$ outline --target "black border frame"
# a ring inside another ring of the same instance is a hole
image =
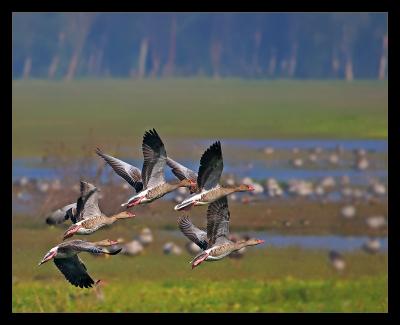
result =
[[[221,4],[217,9],[216,3],[196,2],[181,4],[161,2],[155,8],[154,3],[146,2],[103,2],[88,0],[84,2],[59,2],[43,0],[38,2],[28,1],[22,1],[7,6],[7,10],[2,12],[2,31],[5,35],[4,39],[7,46],[6,51],[1,51],[3,65],[9,65],[3,68],[2,78],[7,88],[6,94],[2,98],[4,110],[3,117],[2,131],[12,135],[12,82],[12,31],[12,12],[62,11],[106,11],[115,12],[130,11],[139,12],[143,11],[170,12],[253,12],[261,11],[270,12],[278,11],[285,12],[328,12],[332,11],[343,12],[388,12],[388,32],[390,36],[389,58],[391,58],[388,76],[389,104],[388,115],[388,150],[393,149],[389,155],[388,170],[392,177],[387,181],[390,189],[390,197],[399,198],[395,181],[395,165],[399,158],[399,128],[396,129],[395,109],[400,106],[395,79],[399,77],[398,60],[400,56],[396,47],[399,19],[395,6],[395,1],[382,0],[378,1],[334,1],[330,2],[322,1],[290,1],[286,0],[271,2],[235,3],[231,2],[229,6]],[[11,206],[9,204],[10,214],[3,216],[4,228],[1,239],[5,247],[2,251],[3,266],[7,264],[8,268],[2,268],[2,295],[0,316],[8,320],[61,320],[70,321],[77,316],[86,320],[107,320],[119,321],[123,318],[137,320],[142,318],[166,321],[176,319],[187,320],[199,317],[204,319],[208,316],[215,316],[218,320],[222,317],[240,321],[240,317],[271,320],[310,320],[314,318],[318,320],[338,320],[344,318],[366,320],[389,320],[400,319],[400,313],[397,307],[397,291],[400,286],[395,255],[400,251],[400,243],[395,233],[399,227],[399,217],[396,211],[396,202],[388,198],[388,209],[391,215],[388,221],[388,264],[389,268],[388,275],[388,314],[369,313],[365,314],[337,313],[249,314],[165,314],[122,314],[105,313],[99,314],[44,314],[24,314],[12,313],[12,252],[11,248],[12,238]],[[12,170],[12,139],[2,143],[3,153],[7,152],[10,160],[2,158],[1,163]],[[7,197],[11,203],[12,197],[9,190],[12,185],[12,175],[8,174],[8,182],[2,182],[3,188],[8,183],[3,198]]]

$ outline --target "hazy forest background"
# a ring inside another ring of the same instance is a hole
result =
[[[119,78],[199,77],[284,78],[313,79],[387,79],[387,13],[381,13],[208,13],[13,13],[13,79],[39,78],[44,79],[65,79],[110,77]]]

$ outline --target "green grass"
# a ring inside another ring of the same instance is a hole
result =
[[[387,82],[369,81],[357,81],[350,83],[339,81],[270,81],[187,79],[171,80],[117,80],[75,81],[70,83],[42,81],[13,81],[13,157],[41,155],[49,147],[62,145],[71,149],[71,154],[76,154],[82,145],[88,144],[133,146],[139,146],[144,129],[156,127],[165,139],[216,138],[332,138],[336,139],[359,138],[383,139],[387,137],[387,113],[388,109]]]
[[[48,283],[32,282],[14,287],[13,306],[13,312],[193,312],[387,312],[387,301],[385,288],[387,281],[386,277],[368,278],[362,278],[354,281],[332,280],[310,280],[306,281],[290,277],[282,280],[264,281],[236,280],[216,281],[203,280],[199,281],[173,279],[166,281],[135,281],[121,282],[110,285],[104,289],[104,300],[97,299],[94,292],[65,288],[65,284],[59,281]]]
[[[92,256],[84,253],[80,255],[93,279],[102,279],[105,284],[99,289],[82,289],[71,286],[51,262],[38,267],[37,263],[52,246],[58,243],[62,229],[45,227],[26,229],[19,226],[13,230],[13,289],[12,308],[14,312],[173,312],[320,312],[387,312],[387,254],[368,255],[362,252],[345,253],[348,268],[340,275],[328,265],[327,252],[322,250],[303,250],[295,247],[283,248],[275,248],[268,245],[261,249],[251,248],[242,260],[225,259],[217,262],[207,262],[192,271],[188,262],[192,258],[185,252],[180,256],[166,256],[162,254],[162,244],[171,239],[182,246],[185,242],[184,237],[173,238],[164,232],[155,231],[155,242],[145,250],[143,255],[132,257],[118,255],[107,258]],[[125,224],[125,230],[111,228],[104,232],[99,232],[83,239],[94,241],[104,238],[116,238],[126,231],[129,225]],[[99,296],[98,290],[102,291],[103,297]]]

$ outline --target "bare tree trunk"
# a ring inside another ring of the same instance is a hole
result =
[[[145,75],[145,68],[148,51],[148,45],[149,43],[148,38],[143,38],[141,42],[140,49],[139,60],[138,64],[139,68],[138,76],[139,78],[143,78]]]
[[[210,51],[213,70],[213,76],[216,80],[220,78],[220,62],[222,51],[222,45],[220,40],[214,40],[211,45]]]
[[[335,49],[333,50],[331,66],[332,67],[332,71],[334,78],[337,78],[339,73],[340,66],[340,62],[337,56],[337,53]]]
[[[88,75],[94,75],[94,73],[96,62],[96,51],[93,51],[90,55],[88,61]]]
[[[78,26],[80,27],[79,31],[79,35],[74,52],[71,58],[67,73],[64,80],[69,81],[74,78],[79,61],[81,52],[84,46],[87,36],[89,32],[92,21],[92,14],[78,13]]]
[[[288,66],[289,68],[288,60],[284,58],[284,59],[281,60],[280,67],[280,73],[281,77],[286,77],[288,74]]]
[[[253,68],[256,75],[258,75],[261,73],[261,69],[259,65],[259,49],[261,44],[262,36],[262,32],[260,31],[256,31],[254,35],[254,40],[255,50],[253,56]]]
[[[23,79],[29,79],[32,65],[32,60],[30,56],[28,56],[25,60],[24,64],[23,73]]]
[[[380,60],[379,70],[379,74],[378,76],[379,80],[384,80],[386,76],[387,67],[387,63],[388,41],[388,36],[386,35],[383,36],[382,49],[382,54]]]
[[[272,53],[269,61],[268,68],[268,74],[271,78],[272,77],[275,75],[276,66],[277,64],[276,53],[275,49],[272,49]]]
[[[160,58],[157,52],[157,51],[154,50],[152,54],[152,69],[150,73],[150,75],[152,78],[156,77],[160,68],[161,63]]]
[[[352,81],[354,78],[353,71],[353,67],[352,60],[350,55],[347,55],[345,69],[345,77],[346,81]]]
[[[292,51],[291,56],[289,61],[288,72],[289,78],[293,78],[295,73],[297,62],[297,50],[298,46],[297,42],[294,42],[292,46]]]
[[[59,63],[60,59],[59,55],[55,55],[52,60],[48,70],[48,79],[53,79],[57,70]]]
[[[163,72],[164,76],[171,76],[174,72],[175,65],[176,49],[176,40],[177,26],[176,15],[173,15],[171,18],[170,40],[170,43],[168,60],[164,68]]]
[[[49,67],[48,72],[48,77],[49,79],[53,79],[57,71],[59,65],[60,59],[60,53],[62,49],[64,43],[65,35],[63,32],[60,32],[58,38],[58,47],[57,51],[54,56]]]
[[[96,52],[96,53],[94,65],[93,70],[93,74],[97,76],[100,75],[101,71],[101,67],[103,55],[103,50],[101,49]]]

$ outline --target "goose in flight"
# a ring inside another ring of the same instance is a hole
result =
[[[121,248],[106,249],[104,246],[109,246],[114,245],[118,242],[106,239],[98,242],[90,242],[79,240],[73,240],[62,243],[50,249],[39,263],[39,266],[53,259],[55,265],[69,282],[73,285],[81,288],[85,287],[86,288],[92,287],[95,282],[87,272],[87,268],[78,256],[79,253],[86,252],[96,255],[102,254],[117,255],[121,250]],[[100,281],[99,279],[96,284]]]
[[[175,182],[166,182],[164,175],[164,171],[167,161],[167,154],[163,143],[155,129],[145,132],[143,139],[142,147],[144,159],[141,175],[142,183],[142,190],[131,198],[125,203],[121,204],[121,206],[127,206],[127,208],[137,205],[152,202],[162,197],[166,194],[175,190],[180,187],[186,187],[191,188],[194,184],[194,182],[186,178]]]
[[[203,251],[200,253],[191,261],[192,269],[198,266],[204,261],[212,261],[219,260],[229,255],[233,252],[242,249],[243,247],[252,246],[264,243],[264,240],[256,239],[241,240],[234,242],[228,239],[229,235],[229,231],[230,213],[228,207],[227,197],[225,196],[216,201],[212,202],[207,209],[207,231],[202,230],[193,225],[188,217],[182,217],[178,219],[178,224],[181,231],[187,238],[199,246]]]
[[[184,210],[188,210],[197,205],[206,205],[219,199],[235,192],[254,191],[254,186],[242,184],[238,186],[221,186],[219,183],[223,168],[223,159],[220,141],[217,141],[208,148],[203,154],[200,161],[200,165],[197,180],[197,192],[189,197],[179,204],[174,207],[174,209],[179,211]]]
[[[111,225],[118,219],[132,218],[135,216],[132,212],[124,211],[110,217],[108,217],[102,213],[98,205],[98,189],[92,184],[81,180],[80,184],[81,194],[77,201],[76,208],[76,213],[70,216],[71,220],[74,224],[70,226],[64,234],[64,239],[71,237],[75,234],[79,234],[88,235],[107,225]]]
[[[105,153],[98,147],[96,150],[97,155],[104,159],[107,164],[111,166],[113,170],[129,184],[134,188],[136,193],[142,192],[143,186],[142,177],[140,169],[130,164]],[[173,174],[180,180],[188,179],[193,183],[190,187],[190,192],[194,194],[197,190],[197,173],[190,169],[182,165],[171,158],[167,156],[166,164],[170,167]]]

